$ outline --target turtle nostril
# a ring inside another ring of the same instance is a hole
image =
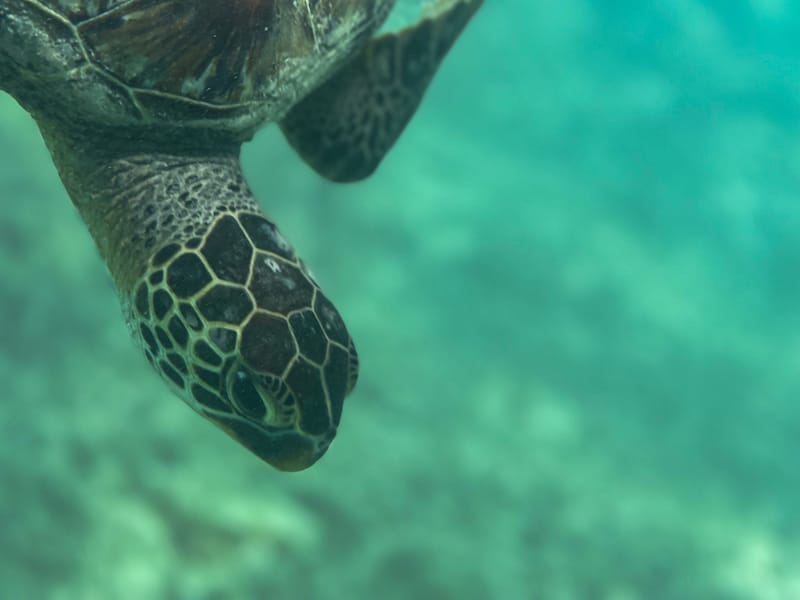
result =
[[[241,369],[236,371],[231,383],[231,396],[236,406],[247,416],[254,419],[262,420],[267,413],[267,407],[248,373]]]

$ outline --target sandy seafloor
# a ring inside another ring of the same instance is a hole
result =
[[[26,599],[537,599],[800,599],[800,85],[800,10],[778,0],[674,0],[667,4],[578,0],[490,0],[449,58],[416,118],[378,173],[365,183],[342,188],[320,180],[290,150],[275,127],[264,131],[243,151],[245,170],[258,196],[343,313],[363,358],[359,387],[346,403],[340,433],[326,457],[309,471],[286,475],[268,467],[171,396],[128,337],[108,275],[63,189],[32,121],[5,95],[0,103],[0,597]]]

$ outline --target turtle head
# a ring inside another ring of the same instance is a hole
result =
[[[280,470],[300,470],[313,464],[325,451],[336,433],[344,398],[355,385],[357,374],[357,353],[341,317],[273,223],[257,211],[228,210],[215,213],[208,226],[183,241],[164,244],[151,255],[144,273],[135,285],[128,312],[133,334],[140,339],[147,359],[187,403],[264,460]]]

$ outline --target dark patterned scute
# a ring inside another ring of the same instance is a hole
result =
[[[254,309],[252,302],[243,288],[237,286],[215,285],[197,303],[200,313],[209,321],[220,321],[235,324],[241,324]]]
[[[281,374],[287,366],[296,353],[296,348],[286,321],[276,317],[257,312],[244,327],[241,343],[241,352],[245,362],[251,369],[264,373]]]
[[[77,23],[112,9],[129,0],[93,0],[89,1],[67,0],[42,0],[43,4],[57,10],[68,18],[73,23]]]
[[[188,327],[196,331],[200,331],[202,328],[202,324],[199,316],[192,306],[183,302],[180,306],[180,311]]]
[[[150,329],[144,323],[140,323],[140,331],[143,339],[153,354],[158,354],[159,346],[154,335]]]
[[[135,299],[134,303],[139,316],[145,319],[149,319],[150,315],[148,297],[148,289],[146,283],[141,283],[138,287],[135,295]]]
[[[203,340],[198,340],[194,346],[194,355],[203,361],[213,366],[218,366],[222,364],[222,358]]]
[[[215,346],[224,353],[231,353],[235,348],[237,336],[235,331],[224,328],[213,328],[209,330],[209,338]]]
[[[179,354],[173,353],[167,354],[167,359],[169,363],[184,375],[188,374],[188,370],[185,362]]]
[[[163,360],[160,360],[158,364],[160,369],[164,374],[167,377],[180,388],[184,388],[184,381],[182,377],[169,364]]]
[[[352,337],[349,342],[348,351],[349,357],[348,366],[348,370],[347,393],[351,392],[357,383],[359,371],[359,358]]]
[[[167,334],[165,330],[158,326],[156,326],[155,331],[156,331],[156,335],[160,344],[164,349],[169,350],[173,349],[173,344],[170,338]]]
[[[252,58],[270,55],[277,0],[134,0],[119,4],[117,9],[77,25],[88,47],[101,59],[106,69],[130,85],[149,90],[156,90],[215,104],[229,104],[246,100],[248,91],[247,80],[263,80],[271,74],[272,62]]]
[[[195,364],[193,369],[198,378],[215,390],[220,388],[220,379],[218,373],[204,368]]]
[[[221,279],[236,283],[245,284],[248,278],[253,248],[234,218],[226,215],[218,221],[208,235],[201,252],[216,275]]]
[[[349,364],[348,353],[336,346],[331,346],[329,360],[324,369],[327,386],[330,395],[333,423],[338,425],[341,416],[344,399],[347,392],[349,373]]]
[[[299,409],[302,430],[312,435],[319,435],[325,433],[331,425],[325,400],[325,394],[322,384],[320,370],[300,357],[292,367],[287,378],[287,383],[295,396]]]
[[[257,307],[287,315],[290,311],[311,306],[314,288],[305,276],[298,268],[258,253],[253,268],[253,275],[250,288],[258,306]]]
[[[173,304],[173,300],[171,295],[162,289],[157,289],[153,295],[153,307],[155,315],[158,320],[163,320]]]
[[[238,216],[245,230],[257,248],[283,257],[291,261],[295,260],[294,254],[288,243],[278,231],[275,225],[263,217],[256,214],[245,213]]]
[[[314,309],[329,339],[347,347],[349,343],[349,337],[344,322],[336,309],[332,304],[322,293],[318,293],[317,295]]]
[[[197,384],[192,384],[191,391],[194,398],[204,407],[219,411],[230,412],[229,408],[223,403],[217,395],[207,390],[203,387]]]
[[[165,263],[171,258],[180,250],[180,245],[173,243],[165,246],[155,253],[153,257],[152,262],[154,266],[159,266]]]
[[[212,279],[199,257],[191,253],[187,253],[180,256],[169,266],[167,274],[167,281],[169,286],[176,295],[181,298],[188,298],[194,295],[209,283]]]
[[[321,327],[312,310],[305,310],[291,315],[289,322],[298,344],[300,352],[303,356],[314,363],[321,364],[325,359],[328,344],[324,335]]]
[[[185,348],[188,342],[189,336],[187,329],[181,320],[177,315],[173,315],[168,324],[168,329],[176,343],[183,348]]]

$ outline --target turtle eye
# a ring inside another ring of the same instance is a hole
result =
[[[268,414],[268,404],[254,383],[250,375],[244,369],[237,369],[231,379],[230,391],[230,395],[236,407],[245,415],[253,420],[262,421]]]

